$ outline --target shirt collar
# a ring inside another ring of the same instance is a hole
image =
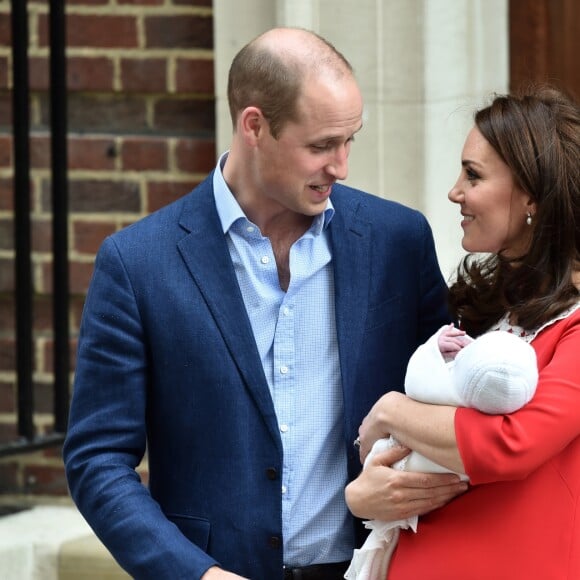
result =
[[[238,203],[235,197],[224,179],[222,170],[228,155],[230,151],[226,151],[219,158],[213,177],[213,187],[216,206],[218,214],[222,227],[223,233],[227,234],[232,226],[237,220],[242,219],[247,220],[247,217]],[[329,197],[325,210],[314,218],[310,231],[315,235],[319,235],[324,230],[328,227],[334,215],[335,211],[331,200]]]

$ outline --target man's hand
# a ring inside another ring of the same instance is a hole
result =
[[[456,474],[432,474],[400,471],[390,468],[392,464],[406,456],[410,451],[404,448],[395,447],[376,455],[358,477],[346,487],[345,495],[348,506],[355,516],[365,519],[375,519],[385,521],[393,521],[427,513],[444,505],[458,495],[466,491],[468,487]]]
[[[205,574],[201,578],[201,580],[248,580],[247,578],[228,572],[217,566],[213,566],[207,570]]]

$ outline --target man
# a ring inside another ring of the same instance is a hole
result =
[[[352,141],[362,125],[363,100],[349,64],[331,45],[311,32],[298,29],[272,29],[251,42],[233,60],[227,90],[234,127],[231,146],[209,178],[186,197],[106,240],[98,255],[82,321],[70,426],[64,453],[71,494],[90,525],[123,567],[135,578],[235,579],[341,579],[354,548],[362,539],[344,501],[344,486],[361,471],[358,453],[352,444],[364,415],[385,390],[402,388],[406,363],[414,349],[447,320],[444,283],[435,256],[431,232],[424,218],[417,212],[335,183],[347,177],[347,160]],[[423,497],[433,507],[457,494],[455,476],[421,476],[420,490],[401,496],[410,502]],[[149,488],[142,486],[135,471],[148,446]]]

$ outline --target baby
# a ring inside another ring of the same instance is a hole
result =
[[[409,362],[405,379],[405,391],[408,396],[424,403],[470,407],[489,414],[504,414],[513,412],[527,403],[534,395],[538,377],[537,363],[534,349],[522,339],[506,331],[493,331],[473,339],[451,324],[443,327],[415,351]],[[349,580],[382,580],[386,579],[389,562],[401,529],[410,528],[417,532],[418,515],[402,520],[384,522],[375,520],[367,521],[364,526],[372,530],[362,547],[354,552],[350,566],[344,577]],[[413,451],[393,466],[396,470],[443,473],[449,470]],[[393,437],[377,440],[365,461],[365,468],[374,455],[399,444]],[[469,480],[465,474],[459,474],[462,479]]]

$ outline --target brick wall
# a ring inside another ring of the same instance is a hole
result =
[[[190,191],[213,167],[215,160],[212,0],[66,0],[68,113],[69,220],[71,359],[74,353],[79,321],[96,251],[104,237]],[[51,430],[52,373],[50,164],[49,101],[48,0],[28,0],[31,110],[31,187],[34,296],[34,360],[35,424],[40,433]],[[11,44],[10,0],[0,0],[0,443],[16,437],[15,418],[16,386],[15,363],[13,199],[12,177]],[[58,448],[0,459],[0,493],[58,496],[67,492]]]

